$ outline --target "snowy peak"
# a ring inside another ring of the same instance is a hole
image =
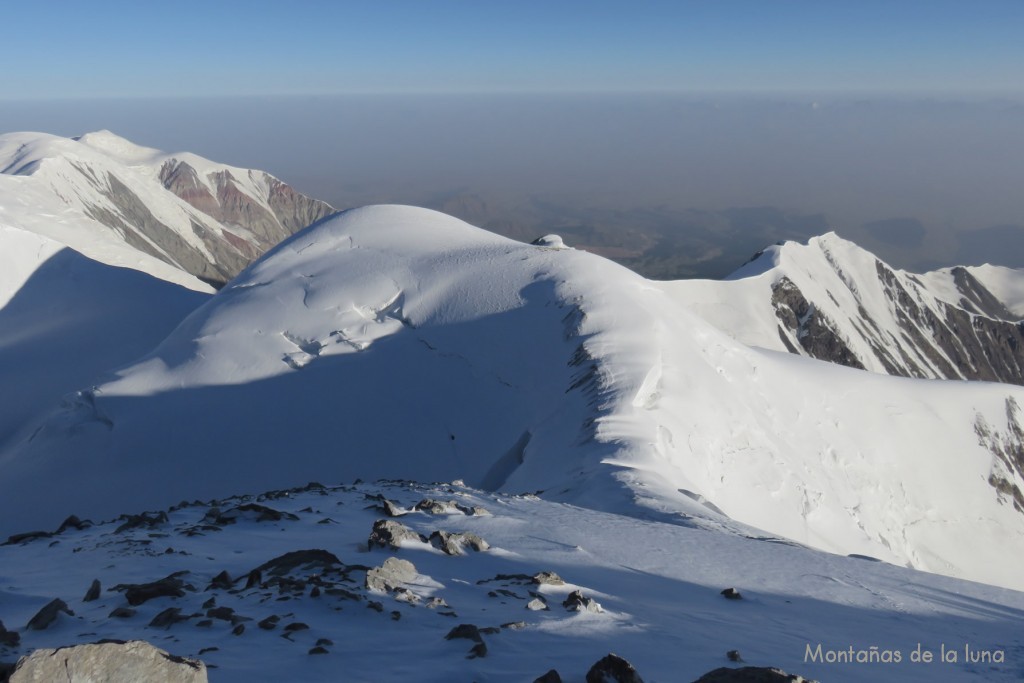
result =
[[[725,282],[674,282],[672,289],[694,310],[745,343],[807,356],[876,372],[918,378],[975,379],[1024,384],[1024,330],[1008,306],[969,269],[955,268],[921,276],[894,269],[869,252],[831,233],[811,239],[806,245],[790,242],[768,248]],[[1002,283],[1001,291],[1010,292],[1013,278],[1004,273],[1001,278],[988,278]],[[1017,286],[1024,287],[1024,275],[1018,273]],[[741,310],[749,315],[737,315],[734,310]]]
[[[225,282],[254,258],[290,234],[333,212],[330,206],[302,195],[267,173],[221,165],[191,154],[168,155],[154,149],[138,146],[105,130],[72,139],[36,133],[17,133],[0,136],[0,167],[5,175],[23,177],[17,182],[0,177],[0,199],[30,191],[34,194],[21,212],[11,211],[17,200],[4,201],[6,221],[45,234],[104,262],[114,263],[110,253],[117,242],[210,282]],[[114,265],[129,265],[127,255]]]

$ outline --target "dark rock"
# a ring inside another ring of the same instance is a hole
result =
[[[397,610],[393,610],[391,613],[392,620],[397,621],[401,620],[402,616],[401,612]]]
[[[488,651],[486,644],[482,642],[477,643],[471,648],[467,657],[469,659],[481,658],[486,656]]]
[[[378,612],[383,612],[384,607],[382,603],[377,601],[368,601],[367,607],[374,610]]]
[[[213,619],[203,619],[195,623],[196,627],[203,628],[207,628],[212,627],[213,623]]]
[[[245,588],[248,589],[259,586],[262,582],[262,576],[260,570],[252,570],[247,577]]]
[[[543,675],[535,679],[532,683],[562,683],[562,678],[556,670],[552,669]]]
[[[303,630],[307,630],[310,628],[307,624],[300,622],[292,622],[284,627],[283,630],[286,632],[294,632]]]
[[[329,654],[328,650],[321,646],[315,646],[308,651],[308,654],[312,655],[316,655]]]
[[[721,595],[728,599],[737,600],[742,599],[742,596],[740,592],[734,588],[730,587],[725,589],[721,591]]]
[[[254,572],[266,573],[275,576],[281,576],[300,568],[308,571],[313,570],[323,571],[344,566],[338,557],[328,551],[320,549],[310,549],[290,552],[270,560],[256,568]]]
[[[204,517],[202,521],[223,526],[236,523],[239,519],[259,522],[274,522],[284,520],[295,521],[299,519],[297,515],[277,510],[266,506],[253,503],[245,503],[222,512],[218,507],[211,508]]]
[[[815,683],[796,675],[788,674],[780,669],[768,667],[752,667],[732,668],[722,667],[706,673],[693,683],[804,683]]]
[[[392,520],[377,520],[374,524],[372,532],[368,539],[368,546],[371,550],[375,547],[398,549],[403,541],[409,541],[426,542],[424,537],[400,523]]]
[[[152,528],[170,522],[166,512],[161,511],[157,513],[144,513],[136,515],[123,515],[117,519],[124,521],[121,525],[115,529],[114,533],[119,533],[137,528]]]
[[[449,631],[445,638],[446,640],[461,639],[468,639],[481,644],[483,641],[478,627],[472,624],[460,624]]]
[[[31,618],[26,627],[31,630],[43,630],[50,626],[58,617],[59,613],[63,613],[74,617],[74,612],[68,608],[67,604],[62,599],[55,598],[41,609]]]
[[[219,647],[213,646],[211,647],[205,647],[200,649],[198,653],[200,655],[202,655],[208,652],[212,652],[219,651]]]
[[[586,675],[586,683],[643,683],[642,679],[632,665],[624,659],[614,654],[608,654],[593,665]]]
[[[333,646],[334,642],[327,638],[319,638],[316,643],[317,646]]]
[[[490,547],[488,543],[480,537],[475,534],[468,532],[464,532],[452,533],[444,531],[434,531],[429,538],[430,543],[449,555],[460,555],[464,554],[463,548],[467,546],[476,551],[482,551],[486,550]]]
[[[83,530],[94,525],[90,520],[80,520],[76,515],[71,515],[64,520],[55,533],[60,535],[69,529]]]
[[[0,645],[11,647],[15,647],[19,645],[20,641],[20,636],[18,632],[6,630],[4,624],[0,620]]]
[[[229,590],[233,587],[233,582],[226,569],[215,576],[207,587],[207,591],[212,589]]]
[[[208,609],[216,606],[216,598],[212,597],[202,603],[202,609]]]
[[[245,625],[240,623],[234,626],[232,630],[232,635],[239,636],[243,634],[245,630]]]
[[[207,610],[206,615],[208,617],[225,621],[232,621],[234,617],[234,610],[229,607],[224,606],[220,607],[215,607]]]
[[[33,532],[28,532],[11,535],[3,545],[13,545],[28,541],[44,538],[49,538],[53,535],[51,532],[41,531],[31,531]]]
[[[319,587],[315,586],[311,589],[309,596],[314,598],[319,596],[321,595],[321,591]]]
[[[83,598],[83,602],[91,602],[96,600],[100,597],[101,591],[101,585],[98,579],[94,579],[91,584],[84,597]]]
[[[156,628],[170,628],[173,624],[188,620],[192,615],[181,615],[181,608],[171,607],[160,612],[150,621],[149,626]]]
[[[603,612],[602,606],[595,600],[584,595],[578,589],[569,594],[562,604],[567,610],[574,611],[587,611],[597,613]]]
[[[258,627],[264,630],[273,630],[277,625],[280,620],[280,617],[276,615],[272,615],[262,620],[257,623]]]
[[[726,654],[728,660],[734,662],[743,662],[740,652],[737,650],[729,650]]]
[[[117,591],[123,590],[128,603],[133,606],[137,606],[143,604],[149,600],[160,597],[184,597],[186,588],[192,588],[186,585],[179,577],[189,572],[180,571],[153,582],[142,584],[119,584],[111,589]]]
[[[113,610],[109,613],[109,618],[130,618],[136,615],[136,610],[130,608],[122,607],[118,607]]]

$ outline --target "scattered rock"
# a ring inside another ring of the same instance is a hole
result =
[[[234,610],[229,607],[224,606],[220,607],[214,607],[207,610],[206,615],[208,617],[225,621],[232,621],[234,617]]]
[[[200,649],[198,653],[200,655],[204,654],[208,652],[219,651],[219,647],[213,646],[211,647],[205,647]]]
[[[277,625],[280,620],[280,617],[276,615],[272,615],[256,623],[258,627],[264,630],[273,630]]]
[[[472,624],[460,624],[449,631],[445,638],[446,640],[461,639],[468,639],[481,644],[483,641],[478,627]]]
[[[722,667],[706,673],[693,683],[815,683],[798,675],[788,674],[781,669],[770,667],[752,667],[732,668]]]
[[[136,610],[134,609],[123,607],[118,607],[112,610],[108,616],[111,618],[130,618],[136,615]]]
[[[170,607],[157,614],[149,623],[150,627],[167,629],[176,623],[188,620],[193,615],[182,615],[180,608],[174,607]]]
[[[395,589],[413,580],[417,575],[415,567],[411,562],[399,558],[389,557],[384,562],[381,567],[372,568],[366,572],[365,587],[372,590],[387,592]]]
[[[593,665],[586,675],[586,683],[643,683],[642,679],[633,666],[626,660],[614,654],[608,654]]]
[[[129,604],[133,606],[138,606],[152,599],[160,597],[183,597],[186,589],[195,591],[194,587],[184,583],[179,577],[188,573],[187,571],[180,571],[153,582],[142,584],[119,584],[113,587],[112,590],[125,592],[125,596]]]
[[[317,646],[332,646],[335,644],[332,640],[325,638],[319,638],[316,643]]]
[[[240,623],[234,626],[232,630],[232,635],[239,636],[243,634],[245,630],[245,625]]]
[[[214,589],[229,590],[233,587],[233,581],[227,571],[225,569],[215,576],[207,587],[207,591]]]
[[[427,498],[422,500],[415,505],[413,509],[435,515],[449,514],[458,510],[456,501],[439,501]]]
[[[371,550],[375,547],[398,549],[403,541],[426,542],[424,537],[400,523],[392,520],[377,520],[374,524],[372,532],[368,539],[368,546]]]
[[[740,652],[737,650],[729,650],[726,654],[728,660],[734,662],[743,662]]]
[[[312,655],[316,655],[329,654],[328,650],[321,646],[315,646],[308,651],[308,654]]]
[[[115,534],[137,528],[153,528],[169,522],[168,516],[166,512],[161,511],[157,513],[144,513],[136,515],[122,515],[117,520],[124,520],[121,525],[114,530]]]
[[[544,571],[536,574],[531,577],[533,583],[539,585],[544,585],[561,586],[565,584],[564,580],[555,572]]]
[[[562,604],[567,610],[574,611],[586,611],[596,613],[600,613],[604,611],[601,605],[595,600],[584,595],[578,589],[569,594]]]
[[[11,647],[17,647],[20,642],[20,634],[15,631],[7,631],[2,621],[0,621],[0,645]],[[0,680],[4,680],[1,677]]]
[[[436,596],[429,599],[425,604],[426,608],[435,609],[449,606],[444,599]]]
[[[514,622],[503,623],[501,627],[513,630],[520,630],[527,627],[527,623],[524,621],[518,621]]]
[[[174,656],[143,641],[106,641],[106,642],[53,649],[43,648],[35,650],[31,655],[20,660],[10,679],[11,683],[28,683],[34,681],[160,681],[164,683],[204,683],[208,681],[206,667],[201,661]],[[68,679],[71,671],[75,673],[74,679]]]
[[[274,522],[284,520],[295,521],[299,519],[297,515],[287,512],[280,511],[266,506],[253,503],[247,503],[222,511],[216,507],[210,509],[201,521],[222,526],[233,524],[240,520],[259,522],[265,522],[270,521]]]
[[[552,669],[536,679],[532,683],[562,683],[562,678],[556,670]]]
[[[469,659],[481,658],[486,656],[488,650],[486,644],[480,641],[471,648],[467,657]]]
[[[101,591],[101,585],[98,579],[94,579],[91,584],[84,597],[83,598],[83,602],[91,602],[96,600],[100,597]]]
[[[283,629],[286,632],[295,632],[309,629],[309,626],[307,624],[300,622],[293,622],[286,625]]]
[[[315,570],[322,571],[344,566],[338,557],[328,551],[320,549],[310,549],[290,552],[270,560],[257,568],[250,573],[250,580],[253,573],[266,573],[276,576],[281,576],[301,567],[306,571]]]
[[[460,555],[464,554],[463,548],[467,546],[476,551],[483,551],[489,549],[489,544],[483,539],[477,535],[469,532],[462,532],[452,533],[444,531],[434,531],[429,538],[430,543],[449,555]]]
[[[216,601],[215,597],[212,597],[203,602],[204,603],[200,606],[204,609],[208,609],[212,608],[216,606]]]
[[[742,596],[740,592],[734,588],[730,587],[725,589],[721,591],[721,595],[728,599],[737,600],[742,599]]]
[[[59,613],[63,613],[74,617],[74,613],[62,599],[55,598],[41,609],[31,618],[26,627],[31,630],[43,630],[50,626],[58,617]]]
[[[259,586],[262,582],[262,573],[258,570],[252,570],[247,576],[245,588],[248,589]]]
[[[526,609],[534,611],[540,611],[549,609],[546,603],[542,599],[538,598],[534,598],[526,604]]]

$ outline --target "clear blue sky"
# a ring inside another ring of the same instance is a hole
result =
[[[1024,0],[834,0],[578,1],[366,0],[361,2],[230,0],[177,0],[173,2],[44,0],[29,2],[3,1],[5,67],[0,70],[0,99],[83,97],[327,94],[354,92],[434,92],[687,90],[1024,92]]]

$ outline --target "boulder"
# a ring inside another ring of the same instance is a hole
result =
[[[464,548],[468,547],[476,551],[483,551],[489,549],[489,544],[483,539],[477,535],[469,532],[460,532],[454,533],[443,531],[434,531],[429,538],[430,543],[441,550],[448,555],[460,555],[464,554]]]
[[[74,612],[68,608],[67,604],[63,600],[56,598],[50,602],[37,612],[29,621],[26,628],[33,630],[43,630],[49,627],[58,617],[59,613],[64,613],[70,616],[74,616]]]
[[[573,611],[586,611],[596,613],[600,613],[604,611],[602,607],[597,601],[582,594],[580,590],[572,592],[563,602],[563,606],[568,610]]]
[[[426,539],[419,534],[400,523],[392,520],[377,520],[374,524],[372,532],[368,539],[368,546],[371,550],[375,547],[398,549],[404,541],[425,542]]]
[[[586,683],[643,683],[643,681],[631,663],[621,657],[610,653],[593,665],[586,675]]]
[[[552,669],[547,672],[533,681],[533,683],[562,683],[562,679],[559,673],[556,670]]]
[[[390,557],[379,567],[372,568],[366,573],[365,585],[367,589],[387,592],[397,589],[403,584],[412,581],[418,575],[415,566],[407,560]]]
[[[174,656],[143,641],[106,642],[53,649],[37,649],[31,655],[20,659],[10,679],[11,683],[40,683],[54,681],[66,681],[70,683],[88,683],[92,681],[102,681],[109,683],[204,683],[208,681],[206,666],[201,661]]]
[[[98,579],[94,579],[91,584],[84,597],[83,598],[83,602],[89,602],[97,600],[100,596],[101,592],[101,585]]]

